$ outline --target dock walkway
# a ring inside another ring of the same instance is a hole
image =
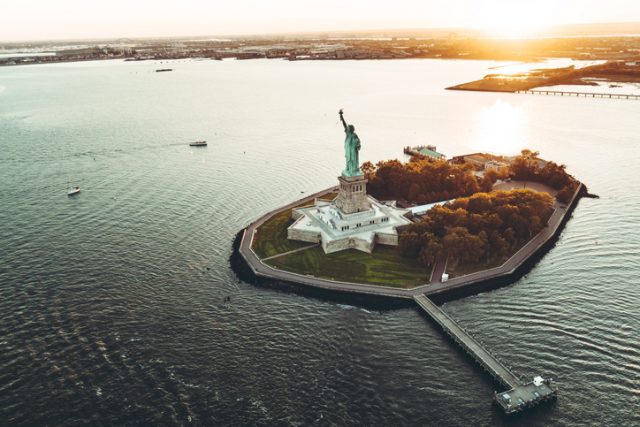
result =
[[[624,94],[606,93],[584,92],[565,91],[555,90],[539,90],[531,89],[529,90],[524,90],[516,91],[516,93],[523,94],[541,95],[560,96],[566,96],[585,97],[598,98],[621,99],[625,99],[640,100],[640,95],[634,94]]]
[[[417,303],[442,329],[447,334],[485,370],[498,382],[506,388],[511,389],[521,385],[521,381],[479,343],[436,305],[424,295],[413,297]]]
[[[502,265],[494,268],[451,279],[443,283],[440,279],[442,267],[433,272],[430,283],[407,289],[357,283],[343,282],[289,272],[276,269],[263,262],[252,249],[253,238],[256,231],[263,223],[276,214],[307,202],[311,203],[314,199],[337,187],[321,191],[265,214],[247,227],[242,234],[238,251],[255,276],[298,284],[333,291],[414,300],[426,314],[438,324],[446,333],[499,383],[507,390],[494,395],[495,402],[508,414],[518,412],[546,400],[554,399],[557,395],[557,390],[550,381],[538,376],[532,382],[524,383],[517,377],[460,326],[429,299],[460,289],[472,287],[483,282],[511,275],[561,230],[562,225],[574,206],[582,189],[580,183],[569,204],[555,203],[554,211],[545,228]]]
[[[535,406],[542,402],[556,398],[557,390],[552,384],[550,379],[546,380],[541,377],[534,378],[532,382],[524,383],[478,342],[425,295],[413,296],[416,302],[430,318],[434,320],[442,330],[500,384],[508,390],[494,395],[494,401],[508,414],[522,411],[526,408]]]

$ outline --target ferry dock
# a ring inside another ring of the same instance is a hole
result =
[[[445,333],[469,355],[498,383],[507,390],[494,395],[494,401],[508,414],[517,413],[546,401],[552,400],[557,397],[557,389],[552,383],[551,379],[545,379],[539,376],[535,377],[532,382],[524,383],[476,340],[427,297],[423,295],[418,295],[413,298],[419,306]]]
[[[566,96],[585,97],[598,98],[621,99],[627,99],[638,100],[640,99],[640,95],[632,94],[622,94],[604,93],[582,92],[561,91],[555,90],[520,90],[515,93],[524,94],[540,95],[559,96]]]

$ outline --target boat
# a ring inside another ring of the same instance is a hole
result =
[[[163,69],[156,69],[156,72],[169,72],[174,70],[170,68],[165,68]]]
[[[207,146],[207,142],[205,141],[197,141],[189,143],[189,146],[198,147],[202,147]]]
[[[80,187],[78,186],[74,186],[76,187],[70,187],[68,190],[68,196],[73,196],[79,193],[80,191]]]

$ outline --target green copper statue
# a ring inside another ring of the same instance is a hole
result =
[[[344,145],[345,151],[346,166],[342,174],[347,177],[353,177],[362,175],[359,166],[359,152],[361,145],[359,138],[355,132],[355,129],[353,125],[347,125],[343,117],[343,112],[341,109],[339,112],[341,122],[343,124],[346,136]]]

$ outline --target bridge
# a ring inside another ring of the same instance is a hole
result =
[[[494,400],[505,412],[509,414],[522,411],[527,408],[535,406],[541,402],[554,399],[557,395],[557,389],[552,384],[550,379],[544,379],[540,376],[536,377],[530,383],[524,383],[493,355],[435,304],[424,295],[414,296],[415,301],[424,311],[446,334],[484,369],[498,383],[507,390],[500,393],[495,393]]]
[[[638,100],[640,99],[640,95],[632,94],[624,94],[604,93],[582,92],[563,91],[553,90],[537,90],[533,89],[531,90],[524,90],[516,91],[516,93],[525,94],[541,95],[560,96],[567,96],[599,98],[620,99],[627,99]]]

